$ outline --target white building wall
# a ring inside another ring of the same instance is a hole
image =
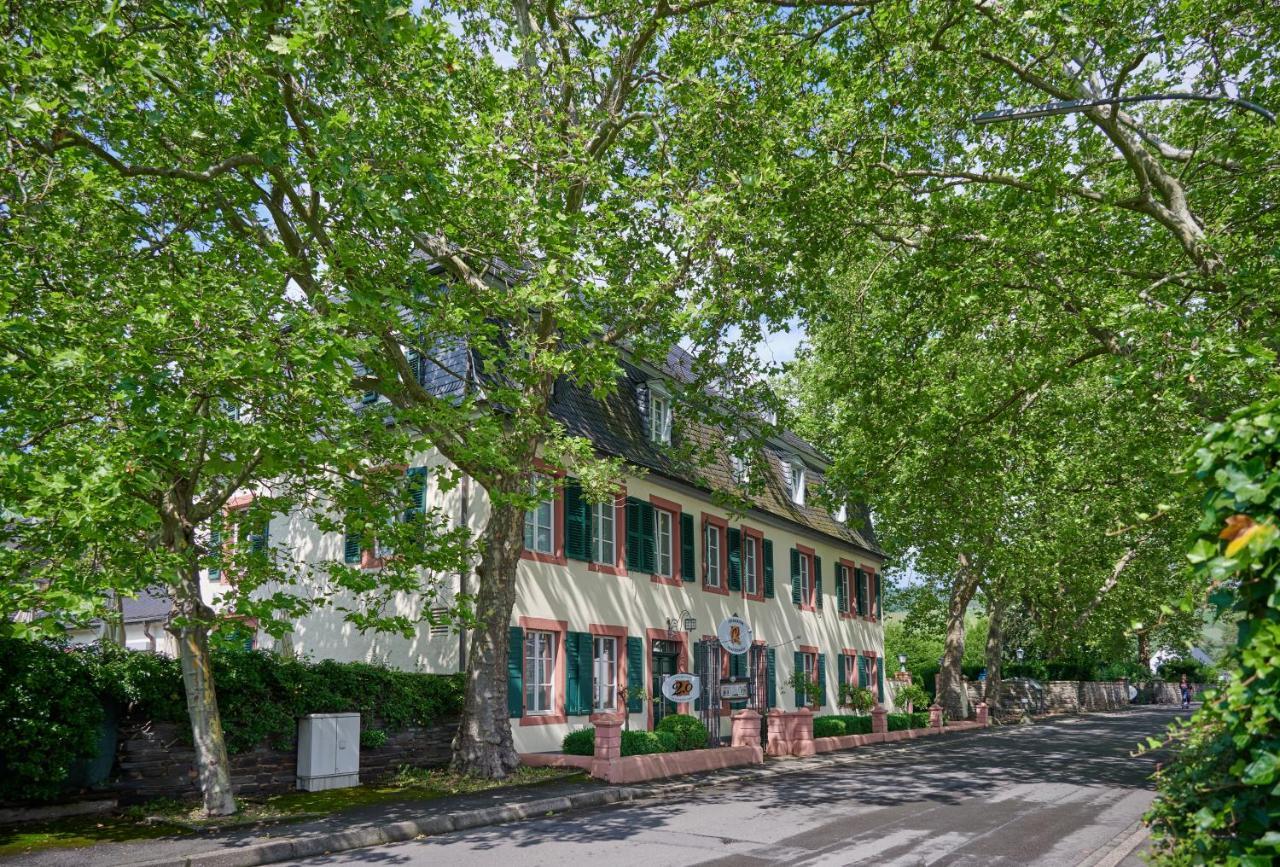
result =
[[[879,622],[841,617],[836,608],[836,564],[842,559],[881,573],[881,560],[834,539],[762,513],[733,517],[694,489],[649,476],[626,479],[626,495],[647,501],[652,495],[678,503],[694,516],[697,547],[698,580],[673,586],[656,582],[647,574],[613,575],[591,570],[586,563],[570,559],[564,565],[524,559],[520,562],[513,627],[527,617],[564,622],[568,631],[587,632],[593,624],[625,628],[627,635],[645,638],[645,686],[650,686],[648,630],[666,630],[667,621],[687,610],[698,622],[689,643],[714,635],[716,625],[729,614],[740,614],[752,625],[755,637],[776,648],[776,677],[778,705],[788,710],[796,706],[788,681],[792,674],[794,653],[800,645],[816,647],[826,658],[825,713],[835,713],[839,667],[837,656],[844,650],[872,651],[883,660],[883,630]],[[440,673],[457,672],[460,660],[458,633],[433,634],[424,621],[413,638],[358,632],[331,606],[299,619],[288,639],[294,652],[308,657],[380,663],[395,668]],[[755,528],[773,542],[775,598],[758,601],[745,599],[740,591],[729,596],[706,592],[701,585],[703,513],[726,520],[730,526]],[[307,563],[342,562],[342,533],[321,533],[304,513],[275,517],[270,528],[270,545]],[[805,612],[792,602],[789,551],[798,544],[811,548],[822,561],[824,608]],[[566,732],[590,723],[587,715],[549,724],[511,719],[517,747],[521,751],[557,750]],[[441,508],[457,522],[462,520],[462,486],[443,492],[435,474],[428,475],[427,506]],[[487,519],[488,504],[484,491],[472,483],[469,488],[467,523],[475,534],[481,533]],[[442,596],[436,605],[447,605],[458,588],[458,575],[437,575]],[[438,467],[445,462],[433,450],[417,455],[408,465]],[[393,603],[398,612],[418,616],[421,601],[402,596]],[[205,581],[205,598],[214,604],[228,584]],[[647,728],[648,709],[630,717],[631,728]],[[619,521],[616,534],[620,546],[625,537],[625,525]],[[258,646],[269,646],[270,639],[260,634]],[[625,656],[625,641],[619,641],[619,654]]]

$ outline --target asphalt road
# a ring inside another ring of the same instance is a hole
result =
[[[1074,865],[1097,862],[1130,834],[1153,797],[1149,778],[1155,759],[1130,755],[1137,741],[1164,728],[1177,711],[1159,707],[1077,717],[1062,717],[1037,724],[866,749],[851,764],[754,782],[712,787],[671,803],[649,802],[555,816],[342,853],[301,862],[310,865],[557,865],[722,865],[792,864],[815,865]]]

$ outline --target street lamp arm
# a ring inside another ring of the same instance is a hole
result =
[[[1137,103],[1177,100],[1207,102],[1225,102],[1238,108],[1256,113],[1272,124],[1276,123],[1275,113],[1251,101],[1218,94],[1174,93],[1163,93],[1056,101],[1022,109],[1003,109],[985,112],[970,119],[974,124],[983,125],[1012,120],[1030,119],[1083,112],[1096,107]]]

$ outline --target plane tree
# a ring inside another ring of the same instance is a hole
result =
[[[417,432],[487,492],[488,514],[480,534],[465,707],[453,754],[456,770],[503,777],[516,767],[506,696],[508,633],[525,511],[550,482],[529,483],[535,460],[574,471],[594,498],[606,497],[621,467],[560,425],[550,410],[557,383],[572,382],[602,397],[614,389],[623,356],[660,372],[669,347],[682,339],[694,356],[691,381],[673,386],[679,411],[674,448],[692,467],[715,445],[681,433],[695,416],[742,425],[741,442],[758,441],[758,412],[770,402],[751,349],[764,328],[790,317],[788,297],[802,282],[805,241],[784,216],[786,201],[804,195],[793,183],[792,162],[813,159],[803,138],[830,97],[816,81],[829,55],[805,59],[821,29],[863,19],[872,2],[752,2],[503,4],[428,2],[205,4],[171,1],[140,6],[24,9],[12,19],[7,63],[22,91],[7,104],[11,146],[33,159],[130,180],[148,206],[188,217],[192,230],[254,251],[322,332],[341,336],[358,367],[346,386],[396,428]]]

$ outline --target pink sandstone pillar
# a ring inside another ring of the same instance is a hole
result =
[[[813,738],[813,712],[807,708],[801,708],[791,714],[791,755],[799,757],[816,755],[816,749]]]
[[[872,722],[872,734],[887,734],[888,730],[887,725],[887,711],[881,704],[876,704],[871,712]]]
[[[790,755],[791,749],[787,729],[787,715],[781,709],[775,708],[770,710],[767,717],[768,723],[768,742],[766,746],[766,754],[773,757]]]
[[[760,713],[750,709],[744,709],[734,712],[731,717],[732,725],[731,746],[735,747],[744,746],[760,747]]]
[[[622,721],[621,717],[603,717],[594,724],[595,728],[594,753],[591,769],[591,776],[601,779],[608,779],[610,765],[620,758]]]
[[[929,722],[929,727],[941,729],[943,726],[943,710],[941,706],[936,703],[929,708],[930,717]]]
[[[984,702],[979,702],[976,707],[976,720],[979,726],[989,726],[989,710],[988,705]]]

